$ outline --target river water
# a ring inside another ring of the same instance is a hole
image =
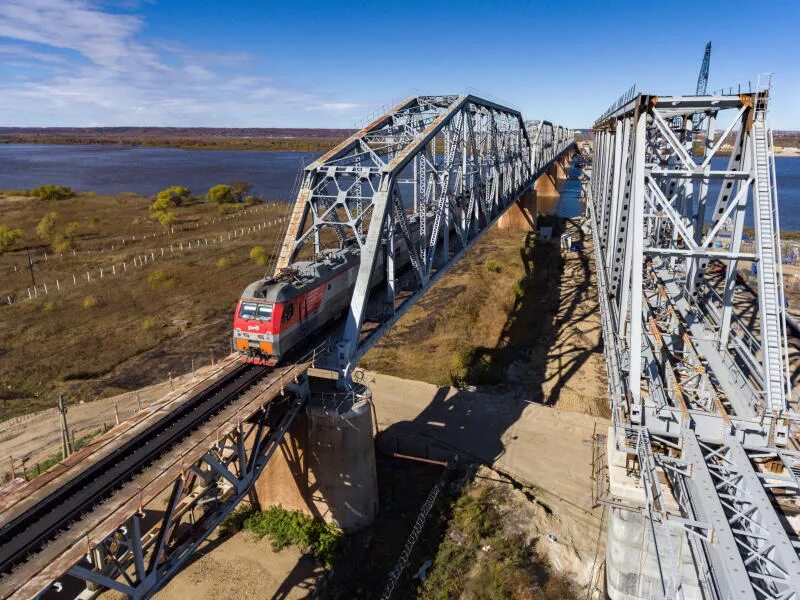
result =
[[[261,194],[267,200],[286,200],[290,198],[302,168],[318,157],[319,153],[291,152],[196,150],[96,145],[70,145],[0,144],[0,189],[29,189],[45,184],[65,185],[79,191],[92,191],[102,195],[132,192],[143,195],[152,195],[168,186],[177,185],[188,187],[195,195],[203,195],[213,185],[238,180],[252,183],[255,194]]]
[[[254,192],[269,200],[288,200],[293,198],[302,168],[321,154],[304,152],[212,151],[94,145],[0,144],[0,189],[27,189],[46,184],[66,185],[80,191],[93,191],[99,194],[112,194],[127,192],[149,195],[171,185],[186,186],[198,195],[203,195],[210,186],[235,180],[252,183]],[[800,158],[778,157],[776,161],[781,227],[785,230],[800,230]],[[559,211],[564,217],[581,214],[579,199],[580,189],[576,179],[569,179],[562,193]],[[727,157],[712,159],[712,169],[725,169]],[[710,186],[709,212],[713,207],[714,194],[719,184]]]
[[[778,185],[779,213],[781,229],[787,231],[800,231],[800,157],[776,157],[775,162]],[[561,193],[559,212],[562,216],[576,216],[581,214],[583,209],[580,203],[580,186],[577,180],[579,170],[574,167],[570,171],[570,178],[566,181]],[[721,183],[718,179],[709,184],[708,200],[706,216],[707,220],[711,218],[715,201],[720,188]],[[724,170],[727,166],[728,157],[713,158],[711,165],[713,170]],[[749,209],[746,214],[746,226],[752,226],[752,216]]]

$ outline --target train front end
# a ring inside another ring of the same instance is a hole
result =
[[[280,360],[280,350],[277,337],[277,328],[274,324],[277,317],[275,303],[271,298],[269,281],[259,280],[248,286],[244,291],[238,303],[234,314],[233,333],[233,344],[242,359],[251,363],[273,366]]]

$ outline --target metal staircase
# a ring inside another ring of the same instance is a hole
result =
[[[784,366],[785,351],[784,338],[785,327],[783,307],[778,301],[783,297],[780,267],[780,253],[779,234],[776,220],[777,206],[772,169],[770,135],[766,120],[767,91],[756,96],[752,126],[752,147],[755,164],[754,199],[754,213],[757,241],[758,266],[760,270],[759,285],[759,304],[762,345],[762,359],[764,374],[764,387],[766,408],[774,414],[780,414],[786,410],[786,374]]]

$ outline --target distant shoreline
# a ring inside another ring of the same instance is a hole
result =
[[[25,144],[30,145],[68,145],[113,146],[132,148],[170,148],[184,150],[218,150],[288,152],[325,152],[339,144],[344,138],[318,138],[314,137],[242,139],[108,139],[93,139],[32,136],[14,136],[0,135],[0,144],[5,145]]]

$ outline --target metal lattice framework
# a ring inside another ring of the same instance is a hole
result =
[[[771,134],[766,119],[769,86],[747,95],[683,96],[629,95],[598,120],[588,207],[593,233],[616,447],[637,458],[643,483],[651,534],[661,571],[663,598],[682,596],[672,544],[662,526],[678,526],[686,532],[701,590],[705,598],[797,598],[800,594],[800,561],[797,554],[797,537],[776,505],[798,494],[796,454],[786,450],[791,424],[797,419],[790,395],[775,176]],[[736,272],[743,260],[758,265],[757,327],[743,322],[736,310]],[[662,469],[680,512],[666,510],[656,470]],[[730,134],[735,138],[724,169],[711,162]],[[745,216],[752,214],[756,233],[752,251],[743,242]]]
[[[52,540],[36,555],[0,580],[0,598],[39,598],[58,591],[67,597],[92,598],[105,589],[114,590],[134,599],[151,597],[181,569],[213,531],[251,491],[294,419],[309,398],[309,386],[306,371],[311,362],[298,362],[260,381],[237,399],[197,426],[186,439],[151,463],[134,479],[120,482],[104,501],[89,510],[64,530],[54,531]]]
[[[360,263],[354,292],[342,339],[337,348],[337,365],[343,382],[349,380],[351,369],[369,345],[360,338],[373,276],[378,263],[385,265],[387,286],[386,309],[380,330],[384,330],[417,298],[416,294],[397,306],[398,281],[395,266],[399,246],[403,247],[414,275],[413,291],[425,290],[512,202],[533,185],[535,180],[572,142],[572,132],[545,121],[531,122],[529,131],[518,111],[470,95],[417,96],[402,102],[307,167],[278,260],[276,273],[289,266],[309,243],[315,257],[332,247],[354,246],[360,253]]]

